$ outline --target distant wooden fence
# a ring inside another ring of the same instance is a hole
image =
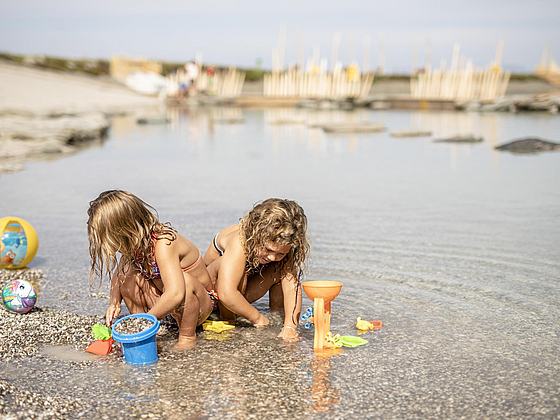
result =
[[[422,99],[437,99],[460,100],[478,99],[484,101],[492,101],[505,95],[511,74],[508,70],[505,72],[499,69],[486,69],[486,70],[467,68],[468,69],[457,71],[448,71],[436,70],[419,74],[415,77],[411,78],[411,94],[413,98]]]
[[[500,66],[504,45],[503,41],[499,41],[496,56],[493,62],[485,68],[474,68],[472,59],[464,57],[459,57],[460,44],[454,44],[450,69],[446,71],[446,62],[442,60],[439,70],[428,67],[411,78],[411,97],[419,99],[475,100],[492,101],[505,95],[511,74],[511,72],[502,70]]]
[[[550,52],[550,49],[546,49],[541,60],[541,63],[537,67],[535,71],[536,76],[545,80],[555,86],[560,87],[560,67],[556,63],[553,58]]]
[[[368,95],[372,85],[374,77],[372,73],[361,76],[358,71],[344,71],[340,68],[334,70],[333,73],[321,72],[305,72],[294,69],[282,72],[273,72],[264,76],[264,83],[263,92],[265,97],[291,97],[321,99],[331,99],[336,100],[350,98],[362,98]]]

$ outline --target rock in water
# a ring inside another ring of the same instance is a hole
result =
[[[386,130],[386,127],[382,124],[375,123],[369,122],[364,122],[360,123],[354,123],[332,124],[322,125],[321,128],[327,133],[338,133],[342,134],[351,133],[360,133],[381,132]]]
[[[434,140],[434,142],[441,142],[462,143],[473,143],[482,142],[483,138],[479,136],[469,135],[458,135],[452,137]]]
[[[545,151],[560,150],[560,143],[556,143],[536,138],[525,138],[523,139],[515,140],[505,144],[500,145],[495,147],[496,150],[504,150],[509,151],[515,153],[537,153]]]
[[[143,116],[145,117],[141,117],[137,118],[137,124],[146,125],[166,124],[170,122],[170,121],[167,117],[163,116]]]
[[[402,130],[397,130],[390,133],[391,137],[418,137],[431,136],[432,132],[428,130],[414,129],[404,129]]]

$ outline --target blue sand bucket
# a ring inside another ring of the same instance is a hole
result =
[[[154,363],[158,361],[156,339],[156,335],[160,325],[158,320],[154,315],[146,313],[127,315],[116,322],[112,328],[112,338],[121,344],[121,348],[126,362],[138,365],[146,365]],[[118,323],[132,317],[145,318],[153,321],[153,325],[148,329],[136,334],[120,334],[116,332],[115,327]]]

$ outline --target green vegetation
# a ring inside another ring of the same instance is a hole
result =
[[[14,55],[0,52],[0,59],[14,62],[29,66],[37,67],[60,71],[66,71],[82,73],[96,76],[109,74],[109,61],[100,59],[99,60],[79,59],[67,59],[55,57],[49,57],[38,55]],[[255,68],[253,69],[238,69],[246,73],[246,81],[250,82],[261,80],[270,72]],[[165,76],[183,67],[185,63],[175,62],[162,62],[162,74]],[[406,81],[410,80],[410,75],[404,75],[395,74],[391,75],[375,75],[374,84],[385,80],[399,80]],[[515,81],[524,81],[539,80],[534,74],[512,74],[510,80]],[[227,70],[228,66],[203,66],[203,72],[209,67],[213,67],[217,71],[222,71]]]
[[[510,78],[510,80],[521,81],[542,80],[533,74],[512,74]]]
[[[246,76],[245,80],[250,82],[252,81],[256,81],[264,79],[265,71],[258,69],[241,69],[241,71],[245,72]]]
[[[0,53],[0,59],[14,62],[29,66],[43,68],[60,71],[68,71],[88,74],[96,76],[109,74],[109,62],[106,60],[92,60],[84,59],[70,60],[56,57],[36,56],[17,56],[5,53]]]
[[[180,67],[184,67],[185,63],[166,62],[162,62],[162,73],[165,77],[166,76],[175,71]]]

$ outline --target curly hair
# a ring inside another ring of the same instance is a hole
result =
[[[302,208],[294,201],[276,198],[270,198],[256,204],[240,220],[240,237],[247,259],[246,270],[247,274],[258,271],[260,267],[259,253],[269,242],[280,245],[289,245],[291,248],[287,255],[279,262],[279,269],[283,271],[287,262],[291,262],[295,277],[299,280],[307,268],[307,260],[309,256],[310,247],[307,237],[307,218]]]
[[[101,193],[95,200],[91,201],[88,211],[88,223],[89,251],[91,259],[91,266],[89,274],[90,286],[95,276],[99,277],[99,287],[102,283],[104,273],[111,279],[113,271],[117,264],[117,253],[121,254],[125,263],[132,263],[136,261],[151,276],[153,272],[152,262],[153,242],[152,238],[165,239],[171,242],[176,239],[176,233],[169,223],[160,223],[155,209],[131,193],[119,190],[110,190]],[[124,274],[125,267],[122,263],[120,268]]]

